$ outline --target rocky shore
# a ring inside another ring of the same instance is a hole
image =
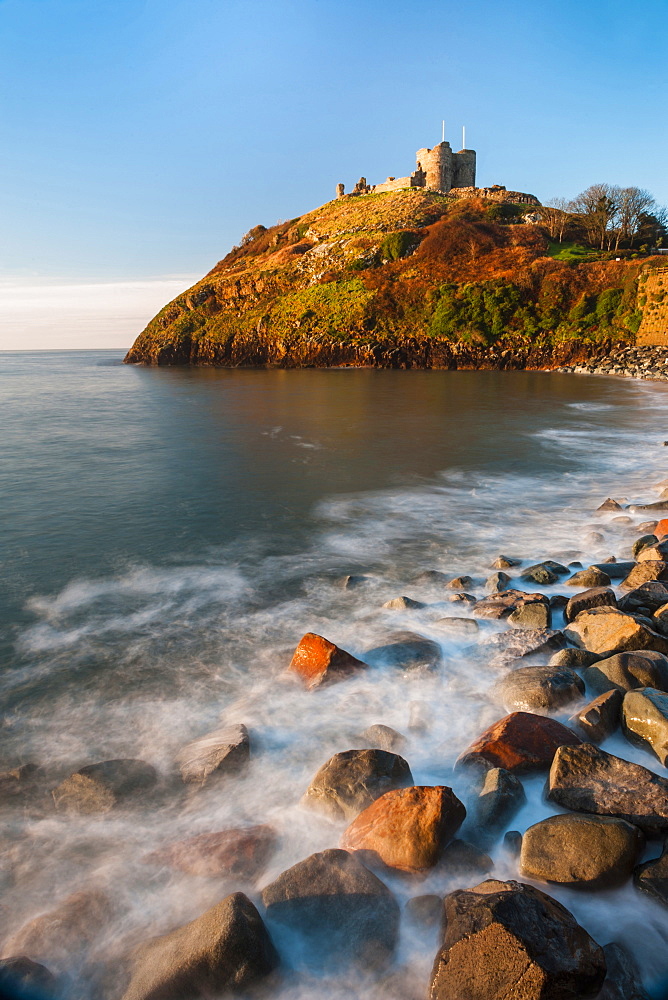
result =
[[[562,373],[613,375],[661,381],[668,381],[668,347],[642,346],[631,346],[612,349],[604,355],[592,357],[586,361],[559,367],[552,370]]]
[[[449,773],[453,784],[416,782],[415,776],[441,764],[419,761],[424,724],[415,710],[404,733],[369,715],[368,727],[323,763],[294,794],[304,815],[323,823],[323,848],[277,871],[274,858],[293,832],[261,821],[143,846],[142,863],[155,873],[156,893],[164,873],[182,872],[194,879],[224,879],[238,887],[190,921],[158,935],[106,934],[120,903],[94,880],[63,899],[53,899],[25,923],[4,912],[0,988],[20,987],[28,997],[120,1000],[209,1000],[230,995],[278,995],[288,982],[295,997],[328,996],[331,984],[354,969],[368,997],[441,1000],[647,1000],[666,996],[668,960],[661,957],[652,976],[627,942],[617,940],[614,923],[596,939],[557,897],[561,888],[579,889],[581,899],[625,887],[663,912],[668,906],[668,776],[668,507],[665,482],[647,484],[659,499],[604,500],[591,515],[598,544],[604,527],[620,540],[618,549],[590,566],[538,552],[539,562],[514,553],[490,558],[487,579],[425,568],[406,592],[384,602],[385,613],[409,614],[447,602],[453,609],[433,622],[442,636],[457,635],[486,658],[498,679],[487,694],[496,719],[461,751]],[[200,733],[177,752],[169,775],[139,758],[103,760],[54,777],[46,761],[22,762],[0,775],[0,805],[11,824],[28,815],[107,824],[113,839],[115,816],[140,808],[192,808],[206,792],[230,797],[260,751],[265,734],[242,721]],[[314,714],[330,691],[377,672],[398,670],[431,677],[446,668],[443,644],[417,631],[397,631],[372,649],[350,651],[314,631],[302,635],[276,684],[302,692]],[[427,982],[416,977],[398,943],[407,930],[423,938],[434,934],[433,966]],[[522,818],[529,784],[542,780],[552,814],[529,824]],[[659,355],[624,352],[626,370],[654,371]],[[360,572],[340,580],[342,590],[362,593],[369,579]],[[161,903],[144,902],[147,915]]]

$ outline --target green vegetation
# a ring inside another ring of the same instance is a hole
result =
[[[409,255],[415,249],[419,242],[414,233],[408,231],[402,230],[390,234],[386,236],[381,245],[380,250],[381,259],[391,261],[395,261],[403,258]]]
[[[547,254],[555,260],[567,262],[584,262],[592,260],[599,256],[596,252],[580,244],[573,242],[567,242],[561,243],[549,242],[548,247]]]

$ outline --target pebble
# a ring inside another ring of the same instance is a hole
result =
[[[599,375],[613,375],[629,378],[636,378],[663,381],[668,381],[668,348],[652,346],[634,346],[613,349],[600,358],[593,358],[584,363],[560,367],[552,370],[559,373]]]

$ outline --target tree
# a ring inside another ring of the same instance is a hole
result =
[[[602,250],[610,246],[616,236],[617,224],[620,210],[621,190],[618,186],[600,183],[592,185],[573,200],[572,210],[580,214],[591,244]]]
[[[620,241],[628,242],[629,247],[633,246],[633,242],[639,231],[641,217],[649,213],[656,207],[654,198],[648,191],[634,187],[627,187],[620,190],[618,235],[616,240],[615,249],[619,246]]]
[[[568,223],[570,203],[563,198],[555,198],[550,200],[546,205],[542,205],[538,210],[542,220],[546,227],[552,239],[561,243],[563,240],[564,232]]]
[[[653,248],[659,248],[668,246],[668,209],[655,206],[654,212],[642,213],[638,221],[636,236],[639,244],[645,244]]]

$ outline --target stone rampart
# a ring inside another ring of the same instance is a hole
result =
[[[640,307],[642,311],[642,320],[636,338],[636,344],[642,346],[668,346],[668,266],[660,266],[646,271],[640,276],[638,294]]]

